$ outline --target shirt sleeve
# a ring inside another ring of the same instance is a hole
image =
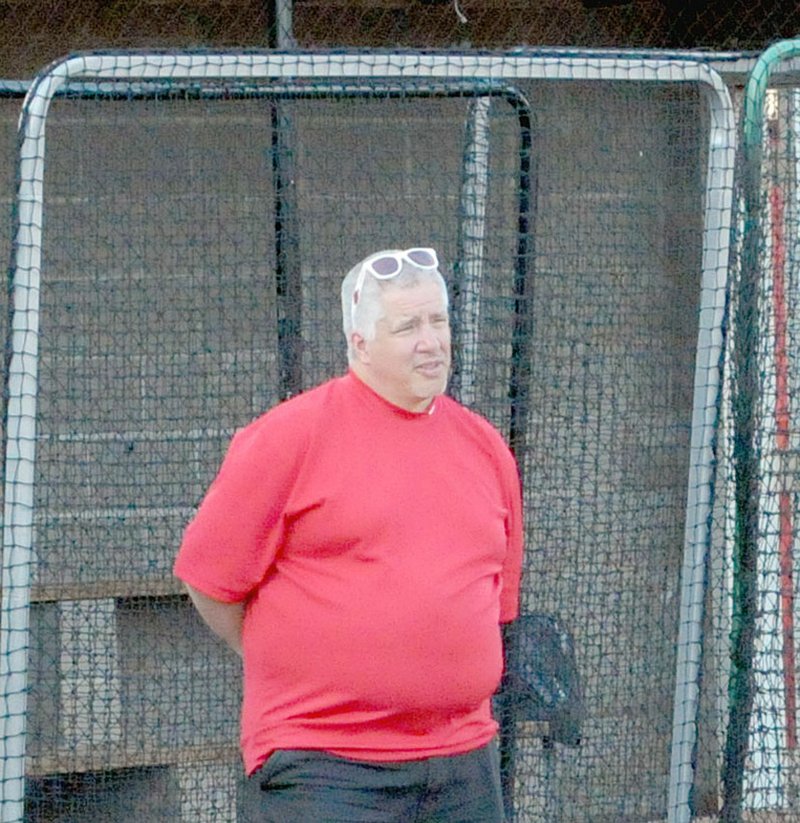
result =
[[[284,525],[284,513],[302,453],[298,439],[281,423],[287,415],[279,415],[277,422],[268,413],[234,436],[221,467],[184,534],[173,570],[175,575],[189,585],[212,598],[225,602],[243,601],[267,574],[281,543]]]

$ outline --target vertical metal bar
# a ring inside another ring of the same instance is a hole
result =
[[[7,387],[7,432],[5,457],[2,577],[2,604],[0,608],[0,822],[7,823],[22,821],[24,811],[26,723],[30,629],[31,578],[34,563],[33,536],[35,453],[37,430],[39,305],[41,269],[44,161],[44,124],[49,103],[64,78],[50,74],[32,86],[26,99],[20,123],[20,142],[11,293]]]
[[[669,823],[688,823],[692,816],[690,801],[694,778],[703,642],[702,634],[714,487],[715,447],[721,399],[721,365],[724,349],[723,333],[731,227],[732,183],[734,163],[734,129],[729,95],[705,90],[711,113],[704,212],[702,272],[699,323],[696,351],[690,449],[677,649],[673,726],[667,812]]]
[[[278,49],[290,49],[296,46],[293,29],[293,4],[292,0],[275,0],[276,40],[276,45]]]
[[[529,400],[531,385],[531,366],[530,362],[533,330],[533,287],[529,266],[534,252],[530,230],[531,223],[535,220],[536,195],[532,153],[532,128],[530,110],[516,99],[512,101],[520,120],[520,165],[518,186],[517,247],[514,281],[514,312],[512,338],[512,356],[509,395],[511,402],[511,413],[509,435],[510,446],[519,460],[522,474],[528,432]]]
[[[456,278],[453,286],[455,298],[455,340],[458,354],[453,377],[453,390],[461,402],[471,407],[477,402],[477,372],[481,311],[481,293],[485,255],[486,214],[489,168],[489,117],[491,97],[481,96],[471,101],[467,127],[467,136],[464,153],[461,199],[461,218],[459,222],[459,246],[456,264]]]
[[[276,269],[275,278],[281,394],[284,399],[302,390],[302,288],[297,225],[297,206],[292,145],[296,143],[292,121],[287,117],[285,101],[272,100],[270,106],[272,145],[272,162],[274,201],[274,234]]]
[[[274,220],[276,264],[276,293],[281,391],[283,397],[288,397],[302,390],[302,286],[299,252],[299,231],[297,223],[297,199],[294,164],[297,141],[293,122],[287,113],[287,102],[274,99],[270,105],[272,144],[272,162],[275,216]],[[294,47],[292,0],[276,0],[275,13],[276,22],[275,45],[278,49],[288,49]]]
[[[516,110],[520,127],[517,232],[517,245],[514,278],[514,315],[513,319],[509,394],[510,406],[509,445],[516,457],[523,486],[525,460],[528,437],[529,401],[531,386],[531,354],[533,331],[533,293],[530,266],[534,251],[531,229],[536,217],[536,197],[532,150],[532,117],[529,105],[518,96],[509,100]],[[504,798],[509,821],[514,821],[516,816],[514,798],[517,735],[513,698],[500,729],[500,752]],[[519,650],[514,623],[505,628],[506,664],[511,671],[517,671]]]

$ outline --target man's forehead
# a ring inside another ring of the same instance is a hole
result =
[[[435,281],[424,281],[407,287],[391,286],[384,289],[382,294],[384,309],[393,313],[415,314],[420,313],[447,312],[446,301],[440,286]]]

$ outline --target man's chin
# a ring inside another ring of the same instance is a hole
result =
[[[448,382],[447,377],[438,377],[435,379],[431,378],[422,382],[418,387],[419,391],[418,395],[421,399],[425,398],[431,401],[436,397],[446,392]]]

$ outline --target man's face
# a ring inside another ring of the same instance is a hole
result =
[[[358,334],[353,336],[359,364],[357,372],[376,392],[399,407],[416,412],[424,411],[435,397],[445,391],[451,363],[451,345],[449,319],[441,289],[435,281],[425,279],[410,287],[404,288],[390,286],[383,291],[381,297],[385,316],[377,322],[374,339],[366,340]]]

